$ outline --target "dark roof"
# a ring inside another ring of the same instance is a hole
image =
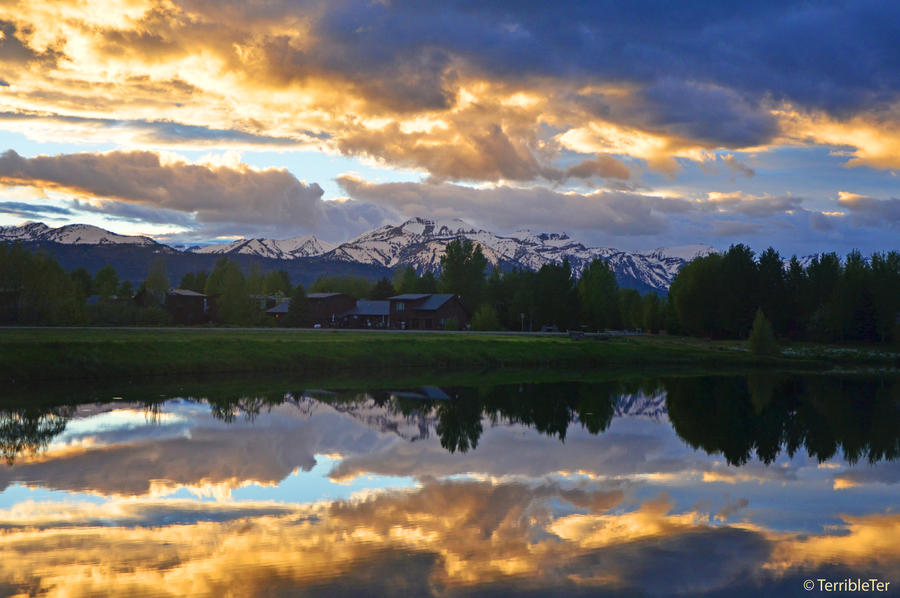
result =
[[[309,293],[305,296],[310,299],[322,299],[331,297],[344,295],[344,293],[332,292],[324,292],[320,293]]]
[[[411,301],[420,300],[429,297],[429,294],[403,294],[390,297],[389,300],[400,300]]]
[[[265,311],[270,314],[287,314],[291,300],[289,299],[284,301]]]
[[[172,289],[168,291],[168,294],[172,295],[189,296],[193,296],[206,297],[205,294],[186,289]]]
[[[390,312],[390,302],[385,300],[384,301],[374,300],[358,300],[355,306],[343,315],[378,316],[388,316]]]
[[[451,294],[432,294],[421,304],[416,306],[415,309],[420,310],[436,310],[439,308],[456,295]]]

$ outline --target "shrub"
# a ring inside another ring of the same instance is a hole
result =
[[[749,337],[749,347],[751,352],[756,355],[778,355],[780,352],[771,324],[760,307],[757,311]]]
[[[491,331],[500,329],[500,322],[496,311],[493,307],[483,303],[476,311],[472,319],[472,329],[479,331]]]

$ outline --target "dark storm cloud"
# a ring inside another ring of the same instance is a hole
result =
[[[72,211],[65,208],[55,206],[6,201],[7,202],[0,202],[0,213],[8,214],[27,218],[54,217],[72,215]]]
[[[331,62],[336,69],[351,64],[354,70],[379,73],[379,77],[411,70],[414,89],[421,83],[438,96],[404,90],[410,101],[424,108],[440,105],[448,92],[442,75],[448,66],[447,55],[461,56],[491,77],[512,80],[530,76],[571,77],[639,82],[644,88],[643,97],[657,113],[651,119],[695,137],[730,146],[764,143],[777,131],[772,119],[760,108],[767,97],[837,113],[877,107],[900,93],[900,55],[894,26],[900,19],[900,5],[883,1],[838,2],[816,5],[801,2],[720,3],[614,2],[557,2],[551,6],[541,3],[467,1],[424,5],[418,2],[340,3],[326,12],[319,23],[324,37],[340,48],[341,63]]]
[[[860,225],[866,226],[894,228],[900,226],[900,198],[882,199],[842,193],[838,201],[839,205],[850,213],[851,220]]]

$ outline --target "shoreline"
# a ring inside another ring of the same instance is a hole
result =
[[[789,345],[780,357],[752,356],[742,341],[715,341],[673,336],[635,335],[613,336],[604,341],[587,338],[575,341],[564,334],[548,334],[339,330],[196,328],[0,328],[0,380],[10,384],[50,380],[83,380],[141,378],[154,376],[259,373],[287,373],[294,374],[408,368],[462,369],[483,368],[546,368],[603,370],[621,368],[773,368],[811,371],[853,366],[892,368],[900,367],[900,354],[892,348],[853,347],[828,345]]]

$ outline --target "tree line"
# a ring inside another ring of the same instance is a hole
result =
[[[895,342],[900,340],[898,321],[900,314],[900,252],[875,253],[867,260],[859,251],[851,251],[843,261],[834,252],[816,256],[805,266],[794,256],[786,263],[776,250],[769,248],[757,257],[747,246],[732,245],[727,252],[693,260],[680,271],[669,289],[666,323],[668,330],[687,335],[721,338],[746,338],[750,332],[756,313],[761,310],[777,337],[828,342],[864,341],[869,342]]]
[[[747,338],[760,311],[773,333],[781,338],[835,342],[855,341],[890,342],[900,341],[900,252],[876,253],[867,259],[854,250],[842,261],[834,252],[815,257],[805,266],[795,257],[787,262],[771,247],[757,257],[746,245],[732,245],[727,252],[694,259],[679,272],[666,296],[620,287],[607,262],[594,259],[577,277],[567,260],[533,270],[490,268],[480,246],[465,238],[449,242],[437,273],[402,266],[391,277],[374,281],[358,276],[325,276],[306,287],[293,283],[283,270],[264,272],[257,264],[245,269],[223,256],[211,271],[188,272],[177,286],[216,298],[213,323],[236,325],[272,325],[264,312],[266,301],[291,299],[291,307],[280,325],[308,326],[308,292],[341,292],[358,299],[382,300],[404,293],[451,293],[459,295],[475,330],[605,329],[639,329],[713,338]],[[162,307],[169,283],[162,257],[151,262],[148,276],[139,286],[119,279],[112,266],[104,266],[93,277],[82,267],[66,273],[51,255],[33,253],[14,243],[0,245],[0,320],[4,323],[37,324],[166,324],[171,320]]]

